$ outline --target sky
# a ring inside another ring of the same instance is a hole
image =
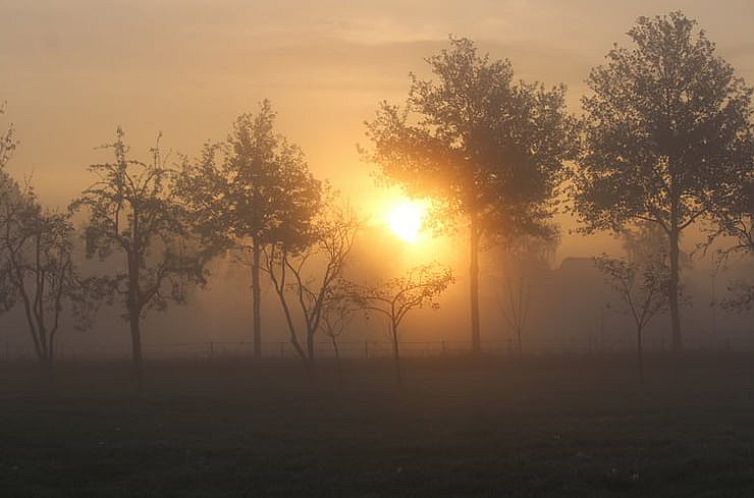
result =
[[[7,118],[14,123],[21,144],[9,171],[30,180],[46,203],[62,207],[91,182],[85,167],[107,157],[94,147],[112,141],[117,124],[123,126],[135,154],[145,154],[161,130],[163,146],[174,154],[195,155],[206,140],[223,140],[237,114],[255,110],[258,102],[269,97],[279,113],[279,130],[303,148],[316,175],[327,179],[358,203],[382,203],[389,195],[375,186],[371,166],[361,161],[355,145],[365,141],[363,121],[371,118],[380,100],[399,102],[406,96],[409,71],[425,74],[423,59],[445,46],[449,35],[470,37],[494,57],[510,59],[519,78],[569,86],[569,108],[577,113],[588,70],[601,62],[613,43],[627,44],[626,32],[638,16],[662,14],[679,8],[698,21],[741,76],[754,84],[754,4],[751,0],[627,1],[581,0],[435,0],[366,2],[279,0],[272,2],[229,0],[66,0],[0,0],[0,100],[7,101]],[[560,255],[583,255],[594,251],[594,239],[565,236]],[[564,220],[565,230],[573,227],[569,220]]]

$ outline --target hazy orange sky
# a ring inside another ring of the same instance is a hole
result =
[[[589,68],[600,63],[613,42],[626,43],[625,34],[637,16],[659,14],[678,9],[699,20],[721,52],[750,83],[754,83],[754,3],[750,0],[687,1],[507,0],[338,2],[328,0],[310,1],[139,0],[119,1],[70,0],[66,1],[0,0],[0,99],[8,100],[8,118],[15,123],[21,146],[9,169],[17,175],[33,174],[33,181],[46,203],[63,205],[90,182],[83,168],[104,156],[93,148],[112,139],[116,125],[123,125],[135,151],[145,151],[160,129],[164,132],[163,144],[174,151],[193,155],[207,139],[223,139],[236,114],[255,109],[258,101],[268,96],[280,114],[279,129],[303,147],[317,176],[331,178],[335,185],[359,201],[376,194],[369,166],[361,163],[354,144],[363,141],[363,121],[371,117],[379,100],[402,100],[407,91],[409,71],[424,72],[422,59],[446,45],[448,34],[473,38],[485,52],[511,60],[520,78],[568,84],[570,108],[576,112]],[[590,242],[574,237],[564,237],[563,253],[581,253]]]

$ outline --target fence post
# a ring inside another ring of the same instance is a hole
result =
[[[442,354],[443,356],[446,355],[446,341],[444,340],[442,340]]]
[[[214,358],[214,343],[215,342],[211,341],[209,343],[209,354],[210,358]]]

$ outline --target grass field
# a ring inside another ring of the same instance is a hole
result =
[[[62,365],[52,388],[31,366],[0,366],[0,497],[83,497],[432,496],[552,496],[563,497],[616,496],[711,497],[754,496],[754,355],[649,357],[646,388],[637,385],[630,357],[566,357],[513,360],[500,358],[439,358],[407,361],[405,389],[395,389],[390,363],[375,360],[347,364],[344,385],[339,388],[333,365],[323,365],[316,375],[308,375],[297,363],[236,361],[150,363],[144,395],[133,393],[125,364]]]

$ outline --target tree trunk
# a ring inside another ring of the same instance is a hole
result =
[[[471,326],[471,340],[472,352],[476,354],[481,353],[480,327],[479,306],[479,264],[478,260],[479,254],[479,244],[480,238],[477,225],[476,218],[472,216],[469,229],[470,231],[470,304]]]
[[[307,350],[308,362],[313,365],[315,354],[315,350],[314,333],[307,331]]]
[[[141,338],[140,321],[139,313],[133,310],[129,310],[129,321],[132,343],[132,358],[134,375],[137,387],[140,391],[143,387],[143,362]]]
[[[140,279],[139,262],[134,249],[128,253],[127,263],[129,276],[128,283],[127,309],[132,342],[132,363],[136,387],[140,392],[143,388],[143,364],[140,323],[141,315],[141,310],[143,305],[140,294]]]
[[[644,373],[643,350],[643,333],[642,328],[640,325],[637,329],[637,364],[639,380],[640,384],[644,386],[645,378]]]
[[[396,381],[398,386],[402,388],[403,382],[403,378],[401,365],[400,358],[399,348],[398,333],[398,327],[396,323],[391,323],[391,330],[393,342],[393,348],[395,368]]]
[[[262,354],[261,329],[261,300],[260,277],[260,266],[261,248],[257,238],[254,237],[252,251],[252,295],[253,317],[253,353],[255,358],[261,358]]]
[[[339,387],[343,388],[343,375],[341,362],[339,353],[339,349],[335,335],[331,335],[331,340],[335,356]]]
[[[675,226],[671,228],[670,239],[670,264],[669,301],[671,316],[672,338],[673,351],[680,351],[683,347],[680,317],[679,292],[680,270],[679,259],[680,259],[679,236],[679,230]]]

